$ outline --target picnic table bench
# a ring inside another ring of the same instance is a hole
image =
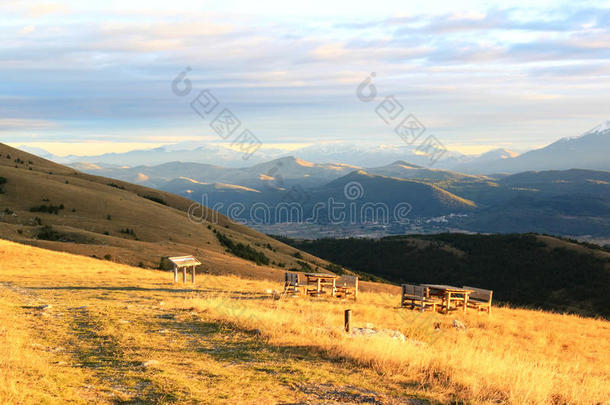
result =
[[[318,296],[324,294],[330,294],[331,297],[339,297],[346,298],[352,295],[356,300],[358,292],[358,276],[340,276],[332,274],[314,273],[304,273],[305,283],[300,283],[298,273],[285,272],[284,293],[299,293],[302,289],[308,296]],[[343,279],[343,284],[338,283],[339,279]]]
[[[340,276],[332,274],[312,273],[305,273],[306,283],[305,287],[307,295],[311,295],[316,296],[322,294],[326,294],[328,288],[332,297],[334,297],[336,293],[337,289],[336,283]]]
[[[490,315],[493,291],[474,287],[465,286],[462,288],[467,289],[472,291],[468,300],[467,305],[471,308],[477,309],[477,311],[487,311]]]
[[[429,287],[407,284],[402,284],[401,307],[410,306],[413,310],[416,306],[423,312],[427,307],[431,307],[432,311],[435,312],[436,308],[440,301],[429,296]]]
[[[439,284],[421,284],[429,289],[429,295],[435,297],[442,299],[442,306],[448,313],[452,308],[452,302],[455,302],[455,309],[462,306],[464,313],[468,304],[470,294],[474,292],[473,290],[466,288],[452,286]]]

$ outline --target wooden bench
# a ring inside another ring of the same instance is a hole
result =
[[[352,297],[357,301],[358,289],[358,281],[359,281],[357,276],[342,276],[340,280],[339,279],[339,284],[335,288],[335,293],[337,298],[345,298]]]
[[[474,291],[470,295],[468,302],[468,307],[477,309],[477,311],[487,311],[490,315],[491,311],[492,297],[493,291],[469,286],[465,286],[462,288]]]
[[[296,273],[292,273],[286,272],[285,275],[284,293],[287,294],[287,293],[298,294],[299,292],[299,275]]]
[[[417,307],[423,312],[427,307],[431,307],[432,311],[435,312],[438,301],[433,298],[429,297],[429,291],[428,287],[407,284],[403,284],[402,286],[401,307],[405,307],[410,306],[412,310]]]

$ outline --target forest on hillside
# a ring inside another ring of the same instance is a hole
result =
[[[295,247],[353,270],[372,274],[397,283],[437,283],[461,286],[467,285],[494,290],[494,299],[513,305],[610,318],[610,298],[605,287],[610,286],[610,256],[607,249],[587,244],[580,244],[553,238],[546,239],[534,234],[476,235],[445,233],[447,234],[395,236],[378,239],[333,239],[299,240],[278,238]]]

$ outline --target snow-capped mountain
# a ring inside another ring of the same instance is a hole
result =
[[[384,145],[362,142],[320,143],[290,151],[279,149],[261,148],[246,161],[242,152],[220,145],[197,141],[189,141],[150,149],[136,150],[124,153],[111,153],[95,156],[72,156],[59,157],[37,148],[22,148],[38,155],[62,164],[91,163],[104,167],[115,167],[149,165],[156,165],[172,162],[190,162],[234,168],[246,167],[267,162],[283,157],[292,156],[308,162],[342,164],[363,167],[381,167],[396,161],[406,161],[412,164],[429,168],[444,169],[473,174],[514,173],[531,170],[560,170],[576,168],[598,170],[610,170],[610,121],[606,121],[577,137],[563,138],[543,148],[518,155],[508,149],[494,149],[480,155],[466,155],[453,151],[446,151],[437,162],[432,162],[429,156],[419,153],[412,147],[405,145]]]
[[[584,134],[589,134],[602,133],[610,130],[610,120],[607,120],[591,130]]]
[[[479,174],[506,173],[515,173],[534,170],[562,170],[575,169],[610,170],[610,121],[606,121],[579,136],[562,138],[546,147],[530,151],[514,157],[505,156],[485,161],[474,160],[466,164],[453,166],[451,169],[463,172]]]
[[[406,145],[382,145],[371,143],[364,143],[343,142],[339,143],[324,143],[309,146],[292,151],[291,154],[299,158],[311,161],[326,163],[343,163],[358,166],[366,167],[383,166],[395,161],[407,161],[413,164],[427,167],[434,166],[442,166],[442,162],[448,159],[455,159],[459,160],[464,158],[463,154],[452,151],[448,151],[443,154],[438,162],[433,162],[430,156],[417,152],[414,147]]]

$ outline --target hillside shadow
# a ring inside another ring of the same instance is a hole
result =
[[[298,403],[336,403],[335,401],[351,403],[367,403],[383,405],[390,403],[398,403],[424,405],[431,402],[411,397],[393,397],[387,394],[364,390],[355,386],[345,385],[345,375],[340,375],[345,369],[345,362],[359,368],[359,365],[349,359],[332,355],[312,342],[295,345],[272,344],[256,330],[249,330],[226,324],[193,317],[189,320],[178,320],[162,322],[164,327],[197,338],[188,350],[209,356],[217,362],[233,365],[238,364],[252,371],[268,375],[292,390],[301,392],[308,398],[307,402],[294,402]],[[328,364],[331,372],[338,372],[335,379],[330,379],[323,384],[314,381],[302,370],[317,369],[324,363]],[[417,382],[413,381],[413,388],[417,387]]]

